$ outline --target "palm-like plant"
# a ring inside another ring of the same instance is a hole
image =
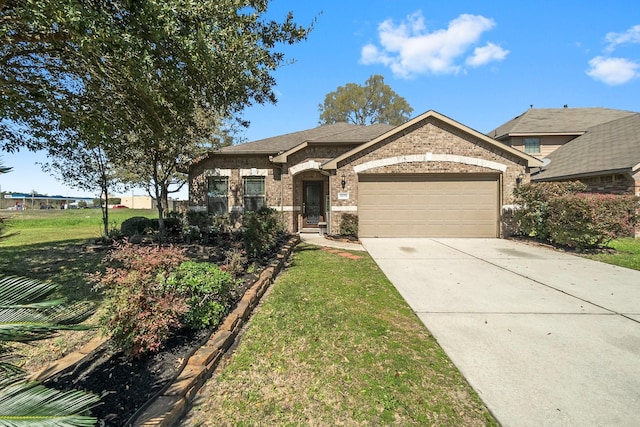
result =
[[[92,308],[89,304],[80,303],[65,305],[64,300],[51,298],[56,289],[56,285],[22,277],[0,275],[0,353],[7,351],[3,344],[14,341],[25,342],[43,339],[51,336],[60,330],[79,330],[89,328],[79,324],[91,314]],[[63,427],[95,425],[96,419],[87,415],[89,409],[100,401],[97,396],[77,391],[63,392],[48,388],[35,381],[25,380],[25,373],[17,367],[7,362],[6,358],[0,361],[0,426],[48,426]]]

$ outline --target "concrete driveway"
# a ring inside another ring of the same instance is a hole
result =
[[[398,239],[362,239],[362,244],[437,340],[498,420],[504,426],[640,426],[640,272],[592,261],[540,247],[499,239]]]

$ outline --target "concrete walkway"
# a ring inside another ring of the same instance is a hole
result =
[[[365,251],[364,247],[359,243],[345,242],[329,239],[316,233],[299,233],[300,238],[302,242],[324,247],[328,247],[347,250],[358,251]]]
[[[503,426],[640,426],[640,272],[592,261],[540,247],[499,239],[361,239],[364,246]]]

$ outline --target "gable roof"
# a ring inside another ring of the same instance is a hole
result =
[[[227,154],[270,154],[274,155],[286,152],[301,144],[311,142],[320,144],[324,143],[328,144],[337,143],[352,144],[366,142],[393,127],[388,125],[373,125],[367,126],[344,123],[334,123],[336,124],[325,125],[310,129],[267,138],[250,142],[221,148],[212,153]]]
[[[403,132],[408,128],[428,118],[433,117],[473,136],[504,152],[509,153],[519,158],[526,160],[528,167],[538,167],[542,166],[542,162],[534,157],[527,154],[521,151],[508,146],[458,122],[433,110],[429,110],[421,115],[414,118],[405,123],[390,130],[366,143],[360,145],[346,153],[322,165],[322,169],[328,170],[337,169],[338,163],[390,137]]]
[[[627,171],[634,171],[640,169],[640,113],[634,113],[628,116],[592,127],[583,135],[570,141],[554,151],[548,157],[551,162],[538,174],[532,175],[532,179],[537,180],[553,179]]]
[[[514,136],[541,135],[582,135],[591,127],[635,114],[635,112],[597,107],[595,108],[532,108],[486,134],[492,138],[500,140]]]

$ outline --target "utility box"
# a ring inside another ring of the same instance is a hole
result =
[[[327,231],[327,223],[325,222],[319,222],[318,225],[319,230],[319,234],[322,236],[326,235]]]

